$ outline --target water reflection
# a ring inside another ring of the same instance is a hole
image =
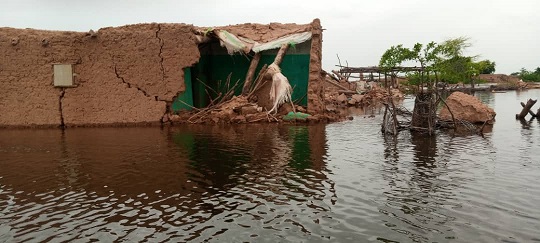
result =
[[[309,236],[318,234],[313,228],[317,214],[328,211],[335,195],[334,184],[327,176],[329,172],[323,159],[326,154],[326,142],[324,126],[255,126],[217,127],[193,126],[167,128],[94,128],[59,130],[2,130],[0,145],[1,160],[0,185],[0,241],[80,240],[177,241],[254,239],[274,235],[278,240],[297,236],[296,231]]]
[[[488,92],[475,92],[474,95],[476,97],[483,103],[485,104],[489,104],[493,106],[494,105],[496,100],[495,99],[494,93]]]
[[[445,208],[445,205],[455,205],[450,202],[455,196],[453,192],[456,186],[456,181],[448,181],[449,173],[444,157],[439,154],[438,141],[441,135],[431,136],[422,133],[408,132],[402,132],[401,138],[385,138],[385,168],[383,176],[389,185],[389,190],[385,192],[386,202],[378,211],[387,216],[385,225],[397,233],[396,235],[390,234],[378,237],[379,241],[390,242],[406,237],[414,241],[444,241],[455,238],[455,233],[448,229],[455,220]]]
[[[527,129],[527,130],[531,129],[531,125],[535,119],[536,118],[530,118],[529,120],[523,119],[518,119],[521,124],[521,125],[523,129]]]

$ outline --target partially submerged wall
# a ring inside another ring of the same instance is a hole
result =
[[[104,28],[94,33],[37,30],[29,29],[0,28],[0,119],[0,126],[72,126],[135,123],[156,123],[161,121],[178,94],[185,91],[183,68],[192,66],[199,61],[200,55],[194,26],[182,24],[162,24],[150,23]],[[249,24],[221,27],[237,35],[259,41],[308,30],[313,30],[308,91],[308,110],[313,113],[322,112],[322,87],[321,62],[322,32],[319,21],[315,20],[311,25],[279,24],[262,25]],[[74,80],[74,87],[60,88],[53,86],[53,64],[73,64]]]

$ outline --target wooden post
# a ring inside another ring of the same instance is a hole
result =
[[[279,66],[280,66],[281,62],[282,62],[283,56],[284,56],[288,49],[288,44],[282,44],[282,45],[275,58],[273,63],[274,63]]]
[[[250,89],[255,73],[255,71],[257,67],[260,60],[261,55],[259,51],[258,53],[256,53],[251,61],[245,80],[242,91],[242,95],[246,95],[249,93]]]
[[[522,113],[516,114],[516,118],[520,119],[524,119],[532,107],[537,101],[538,100],[535,100],[529,99],[523,108],[521,112]]]

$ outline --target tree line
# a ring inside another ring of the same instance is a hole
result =
[[[537,67],[534,71],[530,71],[525,69],[526,68],[520,68],[522,69],[518,72],[515,72],[510,75],[514,76],[518,76],[521,79],[526,82],[540,82],[540,67]]]

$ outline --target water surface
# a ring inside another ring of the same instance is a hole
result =
[[[540,126],[538,120],[519,122],[513,117],[520,109],[519,102],[540,96],[538,91],[476,94],[497,111],[497,121],[483,137],[476,135],[454,135],[440,131],[434,138],[402,131],[397,138],[384,137],[380,132],[381,110],[369,109],[355,115],[355,120],[327,125],[299,126],[272,125],[149,127],[127,128],[93,128],[25,130],[0,130],[0,242],[27,242],[50,241],[55,242],[122,241],[181,242],[185,241],[240,242],[244,241],[283,242],[366,242],[529,242],[540,241]]]

